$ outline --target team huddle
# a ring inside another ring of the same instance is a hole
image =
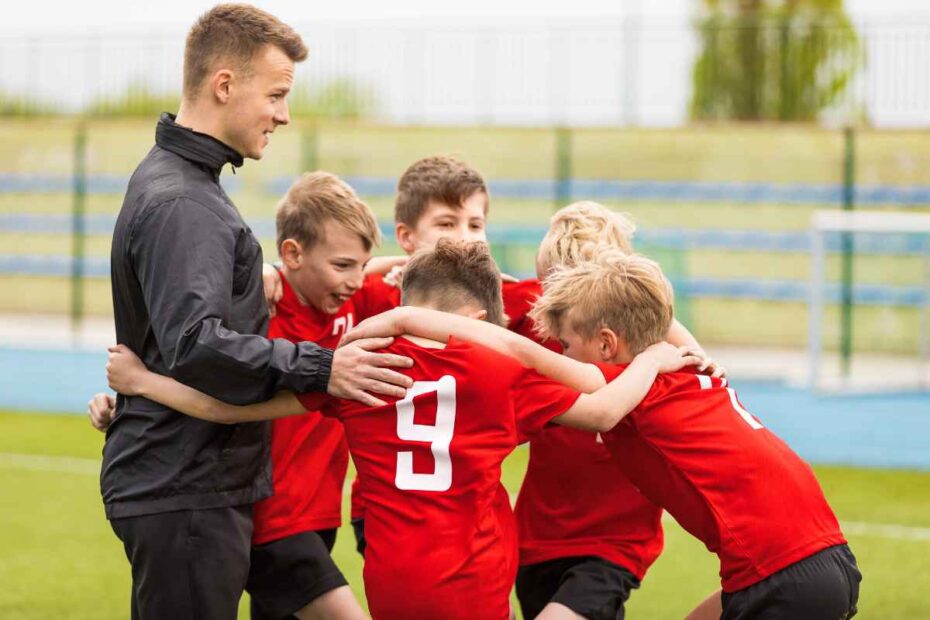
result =
[[[107,374],[112,388],[124,395],[140,395],[202,420],[227,424],[270,420],[274,495],[255,504],[249,583],[253,618],[356,617],[362,613],[329,555],[339,526],[349,453],[359,473],[352,490],[352,517],[364,561],[364,587],[373,618],[508,618],[513,585],[525,618],[616,618],[662,550],[663,509],[719,556],[722,592],[713,594],[692,613],[693,618],[847,618],[854,614],[860,576],[838,524],[810,468],[743,406],[719,367],[711,365],[690,333],[672,317],[672,289],[655,262],[631,252],[632,221],[593,202],[577,202],[557,212],[536,256],[539,280],[503,281],[484,240],[490,199],[482,175],[460,160],[439,156],[416,161],[399,179],[396,206],[396,239],[411,259],[369,259],[380,238],[374,214],[346,183],[326,172],[306,173],[291,187],[277,211],[279,266],[265,272],[275,310],[268,336],[336,348],[342,338],[396,337],[384,350],[413,359],[406,396],[368,404],[312,393],[281,392],[265,403],[245,406],[226,403],[147,369],[127,347],[113,348]],[[530,463],[513,511],[500,479],[502,461],[517,445],[530,441]],[[98,394],[91,407],[110,407],[107,397]]]
[[[500,273],[486,242],[490,195],[483,175],[461,159],[438,155],[413,162],[399,178],[395,203],[395,240],[407,256],[371,258],[382,234],[373,212],[348,184],[329,172],[307,172],[292,185],[276,209],[278,264],[263,266],[262,247],[219,182],[222,168],[260,158],[275,129],[290,122],[286,98],[307,48],[296,31],[265,11],[247,5],[223,3],[199,17],[185,45],[183,100],[176,116],[165,112],[156,126],[155,144],[133,173],[111,240],[111,278],[117,343],[111,350],[106,375],[116,395],[96,394],[87,410],[94,427],[106,431],[100,481],[105,513],[132,566],[132,619],[233,619],[247,590],[254,620],[305,618],[354,620],[368,617],[330,554],[342,519],[349,457],[358,473],[351,487],[351,513],[370,614],[375,620],[503,620],[515,616],[509,600],[514,587],[524,619],[617,619],[663,549],[662,515],[667,513],[719,558],[721,588],[695,604],[688,618],[840,620],[855,615],[861,574],[811,468],[743,406],[725,374],[673,314],[673,290],[656,262],[632,252],[633,222],[593,202],[572,203],[555,214],[536,254],[537,279],[518,281]],[[518,445],[529,442],[529,465],[514,507],[501,481],[502,462]]]

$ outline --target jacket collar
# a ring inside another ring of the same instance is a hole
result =
[[[160,147],[170,151],[188,160],[205,166],[218,175],[221,169],[226,163],[230,163],[234,168],[243,165],[243,157],[229,146],[209,135],[178,125],[175,121],[175,115],[166,112],[161,115],[156,130],[156,144]]]

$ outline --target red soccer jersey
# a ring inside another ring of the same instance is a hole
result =
[[[342,496],[348,461],[348,450],[342,427],[336,420],[328,419],[314,411],[273,421],[271,451],[274,495],[255,504],[252,544],[259,545],[301,532],[340,527]],[[299,301],[293,289],[282,275],[283,297],[278,303],[276,316],[271,319],[268,337],[286,339],[294,342],[311,341],[328,348],[335,347],[342,335],[356,323],[370,315],[367,296],[361,291],[344,304],[335,314],[326,314]]]
[[[794,563],[828,547],[846,542],[811,468],[782,441],[745,410],[726,381],[689,372],[661,374],[642,403],[603,438],[619,466],[648,499],[665,508],[684,528],[719,556],[723,591],[731,592],[745,588]],[[602,365],[601,369],[608,382],[618,376],[626,366]]]
[[[509,618],[509,596],[517,568],[516,532],[508,496],[500,481],[502,460],[521,442],[544,427],[552,418],[569,410],[579,393],[519,365],[514,360],[477,345],[452,339],[443,349],[425,348],[399,337],[386,351],[413,358],[414,366],[405,372],[416,381],[406,398],[375,409],[350,401],[329,401],[323,413],[341,418],[365,493],[367,546],[364,573],[366,593],[373,618]],[[318,401],[315,394],[300,398],[308,407]]]
[[[538,280],[526,280],[519,282],[503,282],[502,287],[502,296],[505,313],[512,318],[508,327],[513,331],[532,338],[532,322],[525,316],[541,291]],[[375,274],[367,277],[364,288],[368,299],[369,312],[373,315],[390,310],[400,305],[401,297],[400,289],[383,281],[383,276]],[[356,478],[351,487],[351,520],[364,519],[365,505],[358,478]],[[524,329],[529,331],[524,333]]]

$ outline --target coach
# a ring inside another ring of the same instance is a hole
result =
[[[308,55],[299,34],[272,16],[249,5],[225,4],[205,13],[190,30],[185,47],[183,99],[177,118],[164,113],[156,128],[155,145],[133,173],[114,231],[110,263],[117,341],[130,346],[151,370],[172,377],[228,402],[244,404],[267,400],[276,390],[315,391],[371,402],[364,390],[401,397],[409,379],[384,366],[409,366],[409,359],[368,352],[386,343],[374,341],[334,352],[311,344],[265,339],[268,319],[261,277],[262,253],[259,244],[218,182],[224,165],[241,166],[245,157],[259,160],[272,132],[289,121],[286,98],[293,82],[294,65]],[[141,397],[118,397],[115,416],[107,431],[100,482],[106,513],[132,564],[132,618],[234,618],[249,569],[252,503],[271,494],[267,423],[217,425],[191,418]]]

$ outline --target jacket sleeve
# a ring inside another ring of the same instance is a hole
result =
[[[310,342],[296,344],[280,339],[271,340],[259,335],[238,333],[225,327],[231,315],[237,238],[235,230],[207,207],[186,198],[179,198],[150,208],[134,226],[130,243],[130,258],[141,287],[153,334],[168,374],[178,380],[226,402],[244,404],[265,401],[278,389],[289,389],[299,393],[325,390],[329,380],[333,352]]]

